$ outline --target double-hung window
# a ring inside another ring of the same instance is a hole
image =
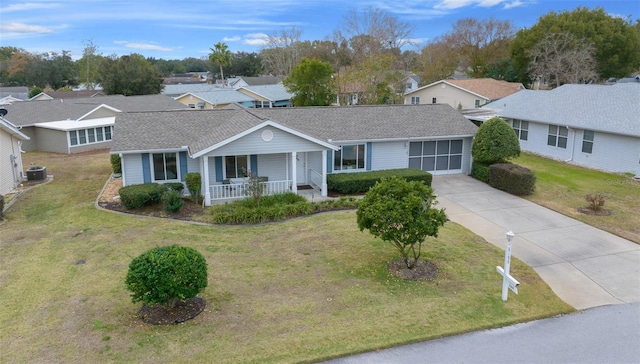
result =
[[[412,96],[411,99],[411,104],[420,104],[420,97],[418,96]]]
[[[224,156],[225,166],[225,178],[238,178],[247,177],[249,169],[248,161],[248,157],[245,155],[240,155],[236,156]]]
[[[153,162],[154,180],[159,181],[165,181],[178,180],[178,172],[177,153],[153,153]]]
[[[334,170],[344,170],[361,169],[365,169],[365,144],[356,144],[354,145],[343,145],[340,150],[334,152]]]
[[[591,154],[592,153],[594,138],[594,131],[590,130],[584,130],[583,134],[582,151],[583,153],[587,153]]]
[[[548,134],[548,139],[547,144],[550,146],[566,149],[568,136],[568,128],[563,126],[549,125]]]
[[[523,140],[528,140],[528,121],[519,120],[515,118],[512,122],[512,126],[518,137],[518,139]]]

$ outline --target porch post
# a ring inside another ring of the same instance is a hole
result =
[[[203,176],[201,176],[201,181],[204,177],[204,181],[203,186],[205,190],[204,192],[205,200],[205,202],[204,200],[206,206],[211,206],[211,197],[209,185],[209,157],[207,156],[202,157],[203,163]]]
[[[321,192],[321,196],[325,197],[328,195],[327,186],[327,150],[322,150],[322,181]]]
[[[293,151],[291,154],[291,160],[292,172],[291,176],[292,184],[291,190],[292,188],[292,192],[297,194],[297,152]]]

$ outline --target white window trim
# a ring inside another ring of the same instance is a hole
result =
[[[251,170],[251,160],[250,155],[245,155],[239,154],[241,155],[231,155],[223,156],[222,159],[222,163],[223,179],[234,178],[243,178],[241,177],[229,177],[227,176],[226,159],[228,157],[234,157],[236,161],[236,166],[237,164],[237,157],[240,156],[246,156],[247,162],[247,174],[249,174]]]
[[[72,130],[67,131],[67,136],[68,146],[70,148],[102,143],[111,142],[113,135],[113,126],[108,125],[106,126],[97,126],[89,128],[85,128]],[[85,143],[80,143],[79,133],[82,129],[85,133]],[[102,140],[98,141],[96,129],[100,128],[102,129]],[[93,129],[94,133],[94,142],[89,142],[89,130]],[[107,132],[106,134],[103,128],[109,128],[110,130],[109,134],[111,137],[110,139],[106,139]],[[76,137],[76,144],[72,144],[72,132]]]
[[[180,165],[180,157],[178,152],[160,152],[156,153],[150,153],[149,156],[150,162],[150,166],[151,172],[150,170],[151,178],[152,182],[162,183],[181,182],[180,179],[181,174]],[[154,154],[163,154],[163,161],[165,165],[165,177],[166,175],[166,154],[176,154],[176,179],[161,179],[159,180],[155,178],[155,166],[153,158]]]
[[[357,143],[355,144],[348,144],[340,146],[340,155],[341,159],[340,164],[340,169],[336,169],[335,158],[335,153],[332,164],[334,172],[338,173],[342,173],[357,172],[366,171],[367,165],[367,143]],[[343,162],[344,160],[342,152],[342,148],[346,146],[358,146],[360,145],[364,145],[363,154],[363,158],[364,164],[363,168],[357,168],[359,167],[354,168],[344,169]]]

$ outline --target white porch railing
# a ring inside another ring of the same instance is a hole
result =
[[[323,179],[322,178],[322,174],[312,169],[310,169],[310,180],[311,184],[319,189],[322,189],[322,183]]]
[[[238,199],[247,197],[246,189],[247,183],[232,183],[230,184],[218,184],[209,186],[211,200],[217,200]],[[288,192],[291,191],[292,180],[283,180],[281,181],[260,182],[264,185],[264,195],[270,195]]]

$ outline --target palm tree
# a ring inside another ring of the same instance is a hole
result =
[[[228,48],[227,44],[220,42],[216,43],[213,48],[210,48],[212,52],[209,55],[209,60],[213,63],[219,65],[220,69],[221,79],[224,84],[223,65],[229,65],[231,62],[231,53]]]

